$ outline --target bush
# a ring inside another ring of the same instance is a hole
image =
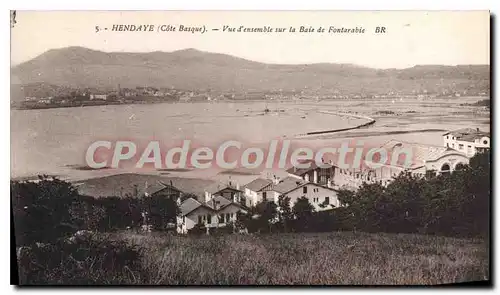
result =
[[[141,250],[122,241],[109,240],[105,237],[94,235],[87,232],[79,232],[69,239],[59,239],[54,243],[20,247],[17,252],[20,283],[22,285],[71,284],[123,284],[138,283],[148,278],[140,265],[141,255]]]
[[[417,177],[407,173],[403,173],[397,177],[386,187],[379,183],[363,184],[356,192],[346,191],[339,191],[339,200],[344,204],[348,205],[345,209],[347,215],[345,221],[350,221],[353,228],[369,232],[422,233],[455,236],[487,236],[489,232],[489,215],[491,191],[490,176],[490,156],[488,152],[476,154],[470,161],[470,165],[463,165],[459,167],[451,174],[445,174],[428,178]]]
[[[205,226],[200,224],[196,224],[194,227],[187,231],[189,235],[198,236],[205,234],[206,234],[206,228]]]
[[[70,183],[46,176],[40,176],[40,182],[25,182],[11,181],[11,188],[12,210],[13,214],[17,245],[25,245],[32,244],[36,242],[48,242],[74,232],[78,229],[70,213],[69,209],[79,196],[77,191]]]

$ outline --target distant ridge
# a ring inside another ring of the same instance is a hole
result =
[[[207,90],[231,92],[262,91],[295,91],[328,92],[337,91],[345,93],[358,92],[385,93],[389,90],[401,91],[422,90],[434,91],[438,88],[449,87],[466,88],[471,86],[489,89],[490,65],[461,65],[457,66],[421,65],[405,69],[376,69],[350,64],[321,63],[313,64],[266,64],[224,54],[206,52],[191,48],[169,52],[155,51],[146,53],[130,52],[104,52],[77,46],[58,49],[52,49],[11,69],[13,80],[21,84],[44,83],[67,87],[75,87],[116,88],[119,83],[123,87],[149,86],[196,90]]]

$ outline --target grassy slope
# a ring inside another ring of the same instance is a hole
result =
[[[150,275],[149,284],[394,284],[436,284],[483,280],[489,278],[488,265],[488,246],[483,241],[403,234],[373,234],[341,232],[337,233],[291,234],[252,236],[235,235],[219,237],[208,236],[199,238],[152,235],[120,234],[121,237],[146,248],[146,254],[143,261]]]

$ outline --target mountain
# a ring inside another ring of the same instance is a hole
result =
[[[318,93],[338,90],[345,93],[359,93],[363,92],[384,93],[391,91],[408,91],[425,89],[432,91],[440,87],[451,87],[464,88],[477,87],[489,89],[490,70],[488,65],[440,66],[442,65],[418,66],[406,69],[375,69],[349,64],[333,64],[329,63],[285,65],[261,63],[223,54],[205,52],[194,49],[188,49],[171,52],[162,52],[158,51],[146,53],[114,52],[103,52],[81,47],[69,47],[50,50],[31,60],[23,63],[11,69],[13,80],[21,84],[44,83],[67,87],[82,88],[90,87],[116,89],[119,83],[121,87],[151,86],[160,87],[171,87],[188,90],[209,89],[216,91],[272,91],[281,90],[286,91],[305,90]]]

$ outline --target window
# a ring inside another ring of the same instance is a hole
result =
[[[329,197],[325,197],[325,203],[330,204],[330,198]]]
[[[459,150],[463,150],[464,149],[464,145],[463,144],[459,144]]]
[[[225,222],[225,218],[224,214],[221,214],[219,219],[219,223],[224,223]]]
[[[263,193],[262,191],[263,201],[267,201],[267,192],[264,191]]]
[[[449,136],[446,136],[446,139],[449,139]]]
[[[203,222],[203,218],[202,217],[204,216],[198,216],[198,224],[202,224]]]
[[[207,222],[209,225],[212,221],[211,217],[213,217],[209,214],[206,215],[207,221]]]
[[[449,143],[446,143],[446,146],[449,147]]]
[[[307,193],[307,188],[305,185],[303,188],[303,193]]]
[[[484,144],[486,145],[488,142],[487,140],[484,140],[483,143]]]
[[[230,213],[226,213],[225,216],[226,214],[226,221],[229,222],[230,220]]]

